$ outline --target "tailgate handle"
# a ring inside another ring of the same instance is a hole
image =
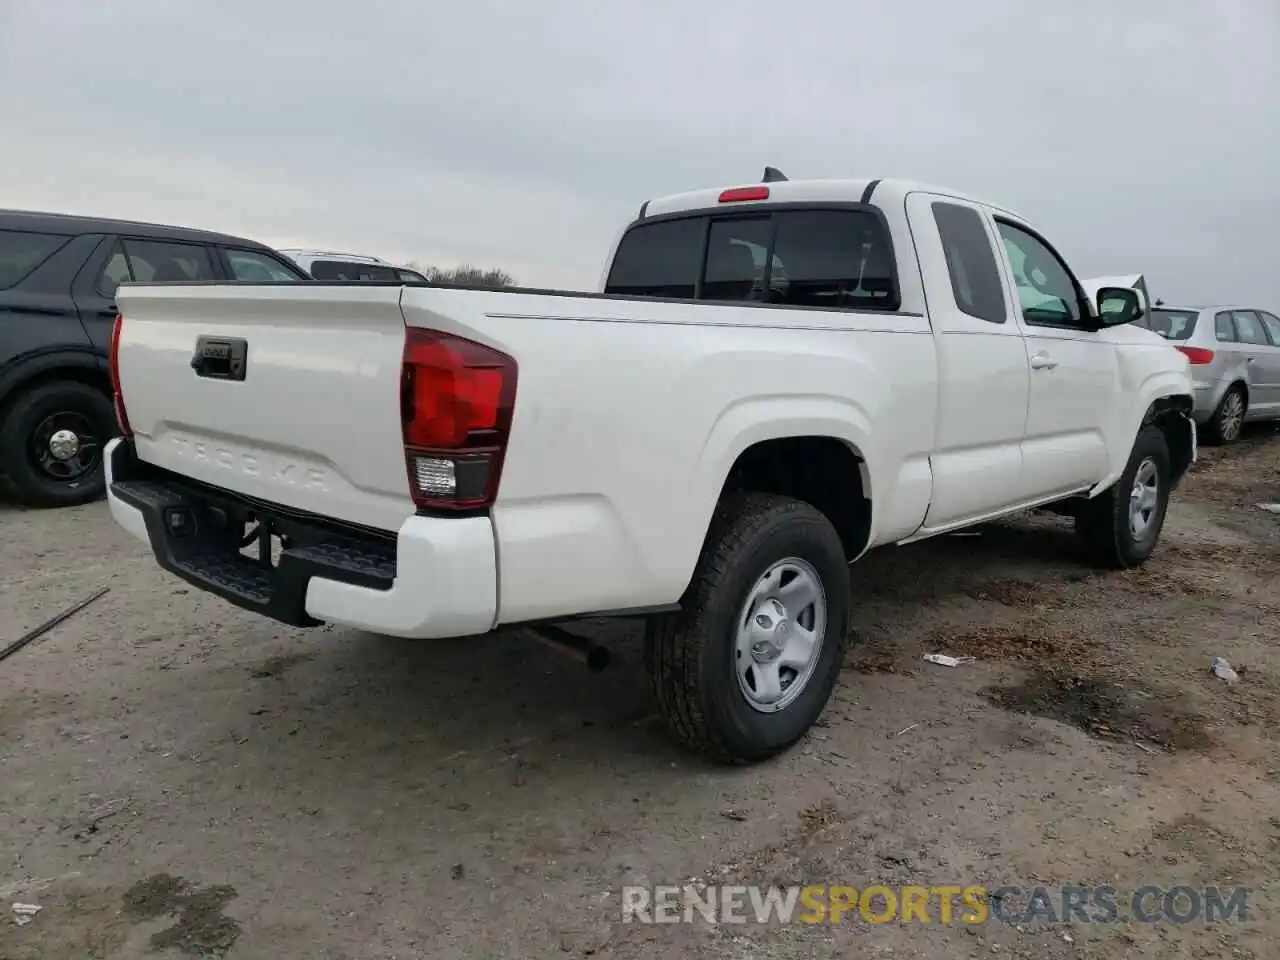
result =
[[[247,341],[240,339],[234,339],[200,336],[197,340],[195,351],[191,361],[191,366],[198,376],[207,378],[240,381],[245,380],[247,356]]]

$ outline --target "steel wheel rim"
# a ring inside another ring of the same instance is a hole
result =
[[[1222,421],[1222,433],[1225,439],[1234,439],[1238,434],[1241,428],[1243,420],[1243,401],[1238,391],[1232,391],[1227,396],[1224,402]]]
[[[61,411],[45,417],[31,434],[28,453],[32,466],[49,479],[65,483],[73,483],[82,479],[96,469],[100,461],[102,441],[88,416],[70,411]]]
[[[1159,503],[1159,481],[1158,470],[1153,459],[1147,458],[1140,463],[1135,475],[1129,503],[1129,522],[1131,534],[1135,540],[1142,540],[1151,529],[1155,521]]]
[[[799,697],[811,679],[821,655],[827,622],[828,604],[822,581],[814,567],[805,560],[793,557],[776,562],[756,581],[742,606],[736,628],[734,669],[740,690],[748,705],[761,713],[773,713],[785,709]]]

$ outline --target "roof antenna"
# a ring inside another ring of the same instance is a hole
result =
[[[786,181],[789,179],[779,170],[771,166],[766,166],[764,172],[761,183],[765,183]]]

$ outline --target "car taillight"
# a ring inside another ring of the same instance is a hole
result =
[[[118,314],[114,321],[109,348],[109,376],[113,397],[114,408],[120,431],[125,436],[132,436],[132,431],[128,419],[122,393],[119,372],[119,344],[122,333],[124,319],[122,315]]]
[[[1190,364],[1195,365],[1202,365],[1211,363],[1214,358],[1214,351],[1204,348],[1189,346],[1179,346],[1175,348],[1183,353],[1188,359]]]
[[[448,334],[417,328],[407,328],[404,342],[401,387],[402,434],[411,496],[420,509],[467,510],[491,506],[496,496],[509,434],[516,389],[517,365],[513,358],[493,348]]]

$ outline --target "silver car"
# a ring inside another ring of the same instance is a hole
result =
[[[1195,391],[1195,419],[1201,427],[1204,440],[1209,443],[1228,443],[1237,439],[1243,422],[1280,418],[1280,317],[1253,307],[1221,306],[1180,308],[1161,305],[1135,322],[1162,336],[1189,358]]]

